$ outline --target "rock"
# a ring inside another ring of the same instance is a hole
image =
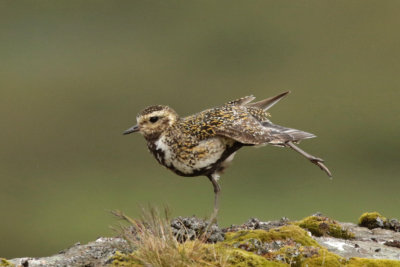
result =
[[[396,219],[390,219],[386,224],[387,228],[388,228],[397,232],[400,232],[400,222]]]
[[[209,225],[209,223],[204,220],[194,217],[177,217],[171,221],[171,225],[172,231],[176,238],[181,242],[188,240],[193,240],[200,237],[204,236],[207,243],[215,243],[219,241],[224,241],[224,234],[220,228],[215,224]]]
[[[394,247],[400,248],[400,241],[398,240],[394,240],[392,241],[388,241],[384,242],[384,245]]]
[[[130,250],[126,241],[120,238],[108,238],[102,237],[85,245],[78,243],[67,249],[63,250],[58,254],[49,257],[35,258],[31,258],[27,257],[8,260],[9,262],[17,266],[27,266],[31,267],[48,266],[52,267],[53,266],[103,266],[107,265],[110,258],[114,255],[116,251],[123,251],[127,254]]]
[[[361,226],[366,227],[370,229],[379,228],[383,228],[387,220],[387,219],[377,212],[367,212],[363,214],[360,216],[358,225]]]
[[[400,249],[396,247],[391,247],[384,243],[386,243],[395,240],[400,240],[400,233],[385,229],[378,228],[370,229],[351,223],[339,223],[344,227],[353,233],[354,233],[354,238],[350,240],[346,240],[332,237],[314,237],[315,240],[321,245],[327,248],[332,252],[346,258],[356,257],[376,259],[387,259],[400,260]]]
[[[245,223],[241,225],[232,225],[229,227],[223,229],[223,232],[233,232],[241,230],[255,230],[259,229],[266,230],[270,230],[270,229],[286,225],[290,222],[288,218],[284,217],[277,221],[271,221],[263,222],[256,218],[252,218],[248,221]]]

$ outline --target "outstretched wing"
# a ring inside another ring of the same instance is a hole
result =
[[[242,116],[234,121],[227,121],[222,126],[215,129],[216,134],[227,137],[244,144],[260,145],[261,144],[283,145],[290,141],[294,142],[298,142],[302,140],[315,137],[315,135],[299,130],[276,125],[268,121],[264,122],[259,121],[251,115]]]
[[[254,106],[249,107],[247,106],[233,106],[224,109],[224,113],[229,115],[219,126],[214,129],[216,134],[230,138],[244,144],[251,144],[256,145],[269,143],[275,145],[283,145],[289,141],[298,142],[301,140],[316,137],[313,134],[302,131],[273,124],[267,118],[267,113],[262,109]]]
[[[234,107],[231,118],[223,121],[220,126],[215,128],[215,134],[233,139],[241,143],[246,144],[263,144],[269,142],[271,139],[266,129],[257,119],[247,112],[245,107]]]

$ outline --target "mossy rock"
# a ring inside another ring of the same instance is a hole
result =
[[[366,227],[370,229],[379,228],[384,228],[387,222],[387,218],[381,215],[380,213],[376,212],[367,212],[363,214],[360,216],[358,224],[360,226]]]
[[[257,239],[263,242],[269,242],[277,240],[282,240],[291,239],[296,242],[304,246],[310,246],[321,247],[315,240],[310,237],[306,231],[298,226],[294,225],[281,226],[283,227],[274,228],[268,231],[262,230],[244,230],[236,232],[232,232],[226,233],[225,238],[224,244],[233,244],[242,241],[252,239]]]
[[[304,229],[306,229],[312,233],[313,235],[318,237],[323,236],[330,236],[338,238],[346,239],[350,239],[354,238],[354,234],[346,229],[345,229],[336,221],[327,217],[321,216],[309,216],[296,223],[294,223]]]
[[[353,234],[343,229],[341,225],[335,221],[325,217],[319,216],[311,216],[292,224],[274,228],[267,230],[243,230],[235,232],[229,232],[225,234],[225,241],[209,244],[197,240],[193,241],[188,241],[178,244],[176,248],[170,248],[164,252],[163,249],[159,254],[165,257],[171,254],[171,249],[176,250],[179,255],[174,253],[176,260],[164,262],[159,266],[188,266],[192,267],[209,266],[255,267],[284,266],[304,267],[309,266],[342,266],[357,267],[364,266],[379,267],[387,266],[400,267],[400,261],[375,259],[355,258],[347,259],[331,252],[317,243],[309,233],[309,231],[318,236],[327,235],[342,238],[352,238]],[[132,254],[124,255],[126,254],[116,253],[112,262],[112,266],[146,266],[147,262],[146,259],[142,262],[138,258],[135,250]],[[147,251],[142,251],[142,253],[147,253]]]
[[[202,246],[203,252],[203,256],[195,261],[187,263],[183,265],[178,264],[172,266],[188,266],[192,267],[215,266],[250,267],[279,267],[288,266],[287,264],[279,262],[270,261],[264,257],[255,254],[241,249],[233,248],[229,246],[221,245],[216,246],[212,244],[205,244]],[[147,266],[138,261],[135,256],[135,252],[128,255],[117,252],[112,260],[112,266],[134,266],[132,267]],[[169,264],[164,266],[170,266]]]
[[[257,239],[259,244],[281,244],[274,249],[270,247],[261,256],[265,259],[267,259],[269,263],[274,262],[281,265],[288,266],[303,266],[303,263],[312,259],[316,261],[318,256],[323,252],[324,255],[328,255],[332,258],[336,259],[340,257],[327,251],[327,250],[323,248],[303,229],[296,225],[289,225],[271,229],[269,231],[261,230],[242,230],[242,231],[226,233],[226,240],[218,245],[223,246],[241,248],[245,251],[254,255],[260,252],[254,244]],[[242,265],[245,266],[253,266],[251,265]]]
[[[327,266],[338,267],[345,266],[347,260],[343,258],[338,255],[335,254],[330,252],[326,249],[324,248],[325,249],[321,249],[317,255],[310,257],[307,258],[303,257],[302,260],[298,266]]]

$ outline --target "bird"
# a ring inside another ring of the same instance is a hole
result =
[[[270,145],[289,148],[299,153],[322,170],[330,177],[332,177],[330,170],[324,165],[324,160],[307,153],[296,145],[302,140],[316,137],[314,134],[291,128],[284,127],[271,122],[268,110],[283,98],[291,92],[287,91],[278,95],[253,103],[255,97],[251,95],[234,100],[217,107],[211,108],[189,116],[181,118],[175,110],[166,105],[153,105],[142,110],[136,117],[137,124],[123,132],[124,135],[138,132],[144,136],[149,150],[159,163],[178,175],[186,177],[205,176],[209,179],[213,186],[214,194],[214,208],[210,218],[210,222],[216,222],[219,209],[219,198],[221,190],[218,180],[220,176],[230,164],[236,152],[241,148],[247,146],[257,146]]]

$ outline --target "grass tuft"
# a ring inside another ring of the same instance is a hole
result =
[[[184,266],[227,266],[228,256],[219,254],[214,245],[206,244],[200,239],[193,240],[180,243],[176,238],[171,230],[169,213],[166,208],[163,215],[155,208],[151,207],[148,209],[143,209],[141,220],[136,220],[131,218],[120,211],[113,211],[112,213],[119,218],[128,223],[128,225],[120,225],[118,232],[129,244],[133,250],[132,254],[126,255],[119,254],[114,257],[113,266],[149,266],[160,267],[169,266],[173,267]]]

